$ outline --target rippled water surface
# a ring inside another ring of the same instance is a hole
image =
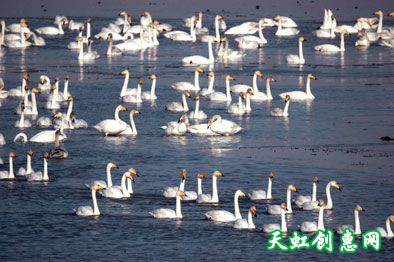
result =
[[[266,188],[268,170],[274,171],[273,203],[285,202],[285,191],[288,184],[295,184],[302,194],[311,194],[313,176],[319,176],[318,197],[325,199],[323,188],[328,181],[336,180],[343,185],[343,192],[332,189],[334,210],[325,214],[326,228],[334,228],[338,224],[353,224],[353,209],[356,203],[362,204],[367,211],[361,214],[362,231],[384,225],[386,217],[393,214],[393,162],[394,147],[392,143],[379,140],[382,135],[394,135],[393,87],[394,83],[394,50],[373,45],[367,50],[359,50],[354,47],[355,36],[346,37],[346,53],[327,55],[315,54],[313,45],[330,42],[338,44],[339,40],[318,40],[309,33],[319,25],[321,21],[299,21],[299,27],[306,40],[304,48],[307,65],[300,67],[290,67],[285,62],[287,54],[299,52],[296,38],[278,38],[274,36],[275,29],[267,28],[264,32],[269,44],[262,49],[248,52],[242,63],[216,63],[214,69],[216,75],[215,88],[224,90],[224,77],[230,72],[236,79],[235,83],[250,83],[254,70],[261,69],[265,76],[272,75],[278,81],[271,86],[275,99],[270,103],[252,103],[253,112],[249,116],[235,117],[228,114],[224,105],[211,103],[203,99],[200,106],[208,115],[219,114],[240,124],[244,129],[240,134],[232,137],[207,138],[188,135],[184,137],[167,137],[159,127],[169,121],[177,120],[178,115],[164,110],[165,103],[180,100],[180,94],[169,87],[171,83],[183,80],[192,81],[194,68],[180,66],[180,58],[193,54],[207,55],[206,45],[199,42],[194,44],[174,42],[160,37],[160,46],[141,53],[109,59],[105,56],[106,42],[95,41],[92,48],[103,55],[95,63],[79,65],[76,53],[66,49],[67,44],[74,39],[75,33],[66,32],[65,37],[46,37],[47,46],[43,48],[30,48],[25,51],[6,49],[6,56],[0,60],[0,74],[9,90],[21,84],[21,72],[26,69],[30,72],[32,85],[36,85],[41,74],[63,78],[67,73],[70,77],[70,91],[74,97],[74,112],[92,126],[105,118],[112,118],[115,107],[120,103],[119,94],[124,78],[118,74],[124,68],[130,69],[132,86],[142,77],[149,84],[147,76],[154,72],[158,77],[157,94],[159,98],[156,103],[145,102],[138,107],[143,115],[135,117],[139,136],[122,138],[105,138],[92,128],[67,132],[68,139],[64,144],[71,156],[64,160],[50,160],[49,167],[51,181],[47,184],[18,181],[0,183],[0,260],[124,260],[153,258],[163,260],[183,259],[254,260],[267,258],[279,260],[298,259],[316,260],[325,259],[389,260],[393,251],[393,241],[383,240],[381,252],[377,253],[360,249],[355,255],[343,255],[338,252],[339,236],[335,237],[335,254],[318,253],[315,249],[288,253],[266,251],[268,237],[258,230],[251,232],[238,231],[227,225],[216,225],[203,219],[203,213],[216,207],[187,202],[182,203],[184,219],[180,221],[154,220],[147,212],[160,207],[174,207],[175,201],[166,199],[160,194],[163,186],[178,185],[181,168],[186,168],[188,172],[186,190],[197,190],[196,173],[204,170],[209,178],[215,169],[221,169],[225,176],[219,180],[220,209],[233,210],[232,195],[236,189]],[[110,161],[117,163],[121,168],[113,171],[113,179],[118,185],[122,173],[130,167],[135,167],[142,175],[134,180],[135,195],[131,199],[120,201],[98,198],[101,216],[94,218],[80,218],[73,215],[73,208],[91,203],[89,190],[83,184],[96,179],[105,179],[105,165]],[[7,145],[0,147],[0,154],[6,164],[1,166],[1,170],[8,169],[7,153],[13,150],[20,156],[15,161],[16,169],[25,164],[25,153],[30,146],[34,149],[33,167],[36,171],[42,168],[41,154],[50,146],[34,144],[13,144],[12,139],[19,131],[13,126],[18,117],[14,112],[19,100],[13,98],[1,101],[0,116],[0,132],[6,137]],[[269,117],[270,108],[284,106],[276,95],[285,91],[305,89],[305,75],[313,72],[319,80],[312,82],[312,91],[317,99],[309,103],[291,103],[287,120]],[[258,228],[267,223],[279,223],[280,218],[266,214],[267,202],[253,202],[248,199],[240,199],[241,212],[245,217],[249,207],[255,205],[259,213],[255,221]],[[294,214],[288,216],[289,231],[296,230],[303,221],[317,221],[317,214],[299,211],[296,207]],[[109,22],[109,19],[93,18],[93,34]],[[29,26],[33,28],[52,23],[49,19],[29,19]],[[44,108],[46,97],[42,95],[38,98],[40,115],[50,116],[51,112]],[[35,126],[25,131],[29,137],[41,130]],[[211,179],[206,179],[203,185],[205,191],[210,191]],[[180,20],[163,21],[180,27]],[[207,86],[207,80],[205,75],[201,80],[201,86]],[[237,24],[229,18],[226,23],[230,26]],[[146,84],[143,88],[148,91],[150,85]],[[211,16],[205,22],[212,22]],[[7,19],[7,23],[17,20]]]

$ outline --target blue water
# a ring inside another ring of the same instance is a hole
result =
[[[244,129],[240,134],[232,137],[207,138],[188,135],[184,137],[167,137],[159,127],[169,121],[177,120],[178,114],[164,111],[165,103],[180,100],[180,94],[170,88],[170,84],[177,81],[192,80],[194,68],[180,66],[180,58],[193,54],[207,55],[206,44],[173,42],[160,37],[160,46],[141,53],[109,59],[104,55],[108,43],[95,41],[92,47],[103,56],[92,64],[79,65],[76,53],[67,49],[67,43],[75,39],[75,33],[67,33],[62,37],[46,37],[47,46],[40,48],[30,48],[25,51],[6,49],[6,55],[0,61],[0,74],[9,90],[19,85],[23,69],[30,72],[32,86],[36,85],[41,74],[63,78],[67,73],[70,77],[70,91],[74,97],[74,112],[92,126],[103,119],[112,118],[115,107],[120,103],[119,96],[124,77],[118,75],[121,70],[128,68],[131,74],[132,87],[140,77],[148,83],[147,75],[154,73],[158,76],[157,93],[159,98],[156,103],[144,102],[139,108],[143,115],[135,117],[139,136],[123,138],[105,138],[93,128],[66,132],[69,139],[63,144],[71,155],[65,160],[49,160],[50,182],[46,184],[17,181],[0,183],[0,257],[2,261],[15,260],[129,260],[133,259],[174,260],[231,260],[239,259],[314,260],[390,260],[394,241],[384,239],[379,253],[360,248],[354,255],[343,255],[338,252],[339,237],[335,236],[335,254],[320,253],[313,249],[287,253],[266,250],[268,237],[257,230],[252,232],[238,231],[227,225],[217,225],[203,219],[203,213],[215,208],[188,202],[182,202],[183,221],[154,220],[147,212],[160,207],[174,207],[176,201],[163,198],[160,190],[165,186],[178,186],[181,168],[186,168],[188,172],[186,190],[197,190],[196,175],[199,171],[205,171],[209,178],[215,169],[222,170],[225,175],[218,183],[221,209],[233,210],[232,197],[235,190],[266,189],[267,171],[272,170],[275,174],[272,203],[285,202],[285,191],[288,184],[295,184],[302,194],[311,194],[313,176],[321,177],[317,197],[325,199],[324,186],[329,180],[336,180],[343,185],[343,191],[332,190],[334,211],[325,213],[326,228],[333,228],[340,224],[353,224],[353,209],[356,203],[363,205],[367,212],[361,214],[362,231],[385,225],[385,219],[394,213],[393,205],[394,185],[392,176],[394,147],[392,143],[379,140],[382,135],[394,135],[393,118],[394,50],[372,45],[368,50],[359,50],[354,47],[355,36],[346,37],[346,50],[345,54],[323,55],[313,52],[313,46],[319,43],[339,44],[339,40],[319,40],[310,33],[321,21],[299,21],[300,30],[306,39],[304,50],[307,64],[301,68],[289,66],[285,63],[286,54],[298,52],[297,38],[278,38],[274,36],[275,29],[269,28],[263,31],[269,43],[262,49],[248,52],[242,62],[225,64],[216,63],[214,69],[216,75],[215,88],[224,90],[224,77],[230,72],[236,79],[235,83],[250,83],[253,72],[259,68],[266,75],[272,75],[278,81],[271,85],[275,99],[270,103],[252,103],[253,110],[251,116],[237,117],[228,114],[224,106],[201,100],[201,107],[208,115],[219,114],[240,124]],[[142,175],[134,180],[135,196],[120,202],[99,197],[98,202],[102,216],[94,218],[80,218],[73,215],[73,208],[91,204],[90,191],[83,184],[96,179],[105,179],[105,165],[111,160],[121,167],[113,172],[114,184],[120,183],[120,175],[130,167],[136,168]],[[13,125],[19,117],[14,112],[19,100],[10,97],[0,103],[0,132],[6,137],[7,145],[0,147],[0,155],[6,163],[0,170],[8,169],[7,153],[16,151],[15,169],[25,165],[25,155],[29,147],[34,149],[33,168],[39,171],[42,167],[41,155],[50,146],[38,144],[14,144],[11,139],[20,131]],[[309,103],[291,103],[288,120],[269,117],[270,108],[283,106],[283,102],[276,97],[280,92],[305,89],[305,75],[313,72],[319,80],[312,82],[312,91],[316,99]],[[267,202],[253,202],[247,199],[240,199],[241,212],[245,218],[249,206],[256,205],[258,213],[255,223],[259,229],[265,223],[280,223],[280,218],[266,214]],[[317,221],[317,214],[295,209],[294,214],[287,217],[290,232],[297,229],[303,221]],[[52,24],[52,19],[29,19],[29,28]],[[109,22],[106,18],[93,18],[93,34]],[[42,95],[38,98],[40,115],[50,116],[51,112],[45,109],[46,96]],[[29,137],[42,130],[34,126],[25,131]],[[210,192],[210,178],[203,182],[204,191]],[[184,30],[178,20],[164,21]],[[205,76],[200,79],[201,87],[208,84]],[[230,18],[225,18],[229,26],[237,24]],[[144,89],[149,90],[151,84],[145,84]],[[258,86],[264,91],[264,82]],[[18,20],[6,19],[7,23]],[[126,105],[130,109],[136,106]]]

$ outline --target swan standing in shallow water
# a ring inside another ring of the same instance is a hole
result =
[[[226,93],[220,92],[214,92],[207,95],[207,98],[212,101],[221,102],[231,102],[232,99],[230,91],[230,81],[232,81],[236,79],[232,76],[227,74],[226,79]]]
[[[185,64],[206,65],[215,63],[214,62],[214,57],[212,47],[212,41],[210,38],[208,41],[208,57],[209,58],[198,55],[195,55],[182,58],[182,63]]]
[[[100,213],[97,202],[96,193],[97,190],[102,190],[106,188],[102,185],[97,183],[92,183],[90,186],[93,204],[93,207],[89,206],[81,206],[74,210],[76,215],[81,216],[98,216],[101,214]]]
[[[142,93],[142,99],[145,100],[156,100],[157,98],[156,93],[155,95],[156,84],[156,80],[157,78],[155,74],[150,74],[148,78],[152,81],[151,88],[150,92],[146,91]]]
[[[127,108],[122,105],[120,105],[116,107],[114,119],[107,119],[102,121],[93,127],[96,129],[100,132],[104,133],[106,137],[107,136],[112,135],[117,135],[126,130],[127,126],[127,124],[119,118],[119,112],[122,111],[128,111]]]
[[[292,185],[289,185],[287,189],[287,195],[286,208],[287,206],[286,214],[289,214],[293,213],[291,205],[291,192],[298,192],[296,186]],[[268,205],[268,213],[272,215],[280,215],[281,213],[281,209],[282,209],[280,205]]]
[[[182,136],[186,134],[188,130],[188,119],[186,115],[184,114],[183,114],[179,117],[178,121],[174,121],[168,122],[165,126],[161,126],[161,129],[165,130],[166,135],[175,136]]]
[[[219,203],[218,191],[217,186],[217,181],[218,177],[222,177],[224,176],[222,172],[217,170],[213,173],[212,178],[212,195],[210,194],[203,194],[202,191],[202,179],[206,177],[203,173],[199,174],[198,181],[198,190],[197,203]]]
[[[198,91],[200,90],[199,79],[199,75],[200,73],[204,73],[204,69],[201,67],[197,67],[195,71],[194,80],[194,84],[189,82],[181,81],[183,82],[176,82],[172,84],[171,85],[172,88],[181,91]]]
[[[162,219],[179,219],[183,218],[181,211],[181,197],[185,197],[186,196],[185,192],[181,191],[178,191],[176,197],[176,206],[175,210],[170,209],[166,208],[162,208],[156,209],[148,213],[151,215],[155,218]]]
[[[236,229],[254,229],[256,228],[254,223],[253,220],[253,216],[256,217],[257,217],[257,210],[255,206],[253,206],[249,209],[248,214],[248,218],[246,219],[237,219],[234,223],[233,227]]]
[[[393,238],[394,236],[394,235],[391,229],[391,223],[394,223],[394,215],[390,216],[386,219],[386,231],[385,229],[381,227],[377,227],[376,230],[378,230],[381,234],[382,237],[387,238]]]
[[[316,202],[317,186],[319,182],[319,179],[316,175],[313,179],[313,187],[312,196],[307,196],[301,195],[297,196],[296,201],[295,199],[295,204],[300,208],[302,208],[304,203],[309,202]]]
[[[341,234],[344,232],[345,228],[349,228],[355,235],[361,235],[361,229],[359,216],[359,212],[362,212],[366,210],[360,205],[358,203],[355,207],[354,212],[355,225],[343,225],[336,227],[336,232],[337,234]]]
[[[252,200],[273,199],[272,198],[272,184],[274,176],[272,171],[271,170],[268,174],[268,186],[267,191],[261,190],[253,190],[248,193],[248,197]]]
[[[43,158],[43,163],[44,161],[43,168],[43,172],[40,171],[31,173],[27,175],[27,180],[32,182],[39,181],[49,181],[48,170],[48,165],[47,161],[49,158],[49,153],[47,152],[45,152]]]
[[[346,35],[350,34],[345,31],[343,29],[340,34],[341,35],[340,40],[340,45],[339,47],[335,45],[330,44],[316,45],[313,50],[324,53],[341,52],[344,52],[345,50],[345,46],[344,37],[346,33]]]
[[[25,176],[34,172],[33,168],[32,170],[31,159],[33,155],[33,150],[30,148],[27,153],[27,160],[26,169],[23,167],[19,168],[18,172],[17,173],[18,176]]]
[[[224,119],[222,119],[220,115],[215,115],[209,119],[207,123],[207,130],[209,127],[211,131],[215,133],[223,136],[227,136],[234,135],[241,131],[242,129],[239,125],[231,121]]]
[[[134,120],[134,115],[140,115],[141,113],[137,110],[134,109],[130,111],[129,117],[130,123],[130,127],[128,124],[126,129],[119,134],[121,135],[134,135],[134,136],[138,134]]]
[[[13,152],[12,152],[10,153],[9,154],[9,171],[0,171],[0,180],[8,180],[15,179],[15,177],[13,165],[13,160],[16,156],[17,155]]]
[[[165,110],[171,111],[174,112],[185,112],[189,111],[189,108],[187,102],[186,97],[190,98],[191,96],[189,92],[185,90],[185,91],[182,92],[182,103],[178,102],[172,102],[167,104],[165,108]]]
[[[305,64],[305,61],[303,53],[303,42],[307,41],[303,38],[305,37],[299,37],[298,41],[299,43],[299,54],[298,56],[293,54],[288,55],[286,58],[287,63],[290,64],[296,64],[301,65]]]
[[[287,231],[286,213],[288,209],[287,210],[287,205],[284,203],[283,202],[280,206],[281,210],[280,209],[281,220],[281,224],[264,224],[263,227],[263,231],[266,233],[270,233],[275,230],[281,230],[282,233],[286,233]]]
[[[286,95],[285,100],[285,106],[283,110],[280,108],[274,108],[271,112],[271,116],[276,117],[287,117],[289,115],[288,112],[289,105],[290,101],[290,96],[288,95]]]
[[[320,230],[325,231],[324,222],[323,220],[324,216],[324,210],[326,209],[324,205],[324,201],[323,200],[319,200],[318,204],[319,210],[318,222],[312,222],[306,221],[302,223],[300,228],[301,232],[315,232],[318,230]]]
[[[325,207],[327,209],[331,209],[333,208],[333,204],[331,196],[330,188],[333,187],[341,191],[341,186],[338,182],[334,181],[331,181],[327,183],[326,187],[325,191],[326,190],[327,203]],[[318,201],[309,201],[311,202],[306,201],[308,202],[304,202],[302,206],[302,209],[306,211],[313,211],[318,209]]]
[[[200,95],[199,97],[198,95],[194,97],[195,105],[195,110],[191,112],[190,111],[189,118],[192,119],[199,120],[208,118],[207,117],[207,115],[201,110],[199,110],[200,100]]]
[[[297,35],[300,31],[298,29],[292,28],[282,28],[282,20],[281,16],[277,16],[273,19],[278,22],[278,28],[275,34],[275,35],[280,37],[283,36],[292,36]]]
[[[311,100],[315,99],[315,98],[311,92],[311,85],[310,87],[311,80],[317,80],[317,77],[313,74],[308,74],[306,84],[306,92],[300,91],[293,91],[281,93],[279,96],[283,99],[287,98],[286,97],[286,96],[290,96],[290,99],[293,100]]]
[[[133,181],[134,177],[135,176],[139,176],[137,172],[134,168],[130,168],[129,170],[122,175],[121,184],[120,186],[112,186],[108,187],[104,190],[101,192],[102,196],[109,198],[118,199],[125,198],[129,198],[130,194],[126,186],[126,180],[128,180]]]
[[[246,196],[245,193],[240,190],[237,190],[234,195],[234,214],[228,211],[224,210],[215,210],[209,211],[204,214],[206,218],[206,219],[218,222],[233,222],[237,220],[238,219],[242,219],[239,208],[238,199],[239,197],[243,197]]]

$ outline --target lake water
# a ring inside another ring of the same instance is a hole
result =
[[[176,201],[163,198],[161,191],[163,186],[178,186],[181,169],[186,168],[188,172],[186,190],[197,190],[196,173],[204,170],[208,177],[203,184],[204,190],[210,193],[212,172],[219,168],[225,175],[218,183],[221,209],[233,210],[232,196],[236,189],[266,189],[268,171],[272,170],[275,174],[272,203],[284,203],[287,184],[295,184],[303,195],[312,193],[312,176],[319,176],[318,198],[325,199],[324,185],[331,180],[336,180],[344,187],[342,192],[332,189],[334,210],[324,214],[326,228],[333,228],[340,224],[354,224],[353,210],[356,203],[360,203],[366,210],[361,216],[362,231],[385,225],[386,218],[394,213],[393,204],[394,187],[393,176],[394,143],[379,140],[381,136],[394,135],[393,87],[394,83],[394,50],[372,45],[367,51],[354,48],[355,36],[346,37],[346,50],[345,54],[323,55],[313,52],[313,46],[319,43],[339,44],[339,36],[334,40],[318,40],[311,33],[322,21],[297,21],[305,39],[304,50],[307,63],[302,68],[286,65],[286,55],[298,52],[297,38],[276,38],[274,27],[263,30],[268,42],[264,48],[248,52],[242,62],[225,64],[215,63],[214,70],[216,75],[215,90],[224,90],[224,77],[230,72],[236,79],[235,83],[250,84],[254,70],[262,70],[265,76],[271,75],[278,81],[271,85],[275,99],[270,103],[252,103],[253,112],[248,116],[238,117],[228,114],[224,105],[201,101],[201,108],[209,115],[219,114],[240,124],[245,129],[236,136],[211,138],[188,135],[184,137],[167,137],[159,127],[169,121],[177,120],[178,114],[164,111],[165,104],[171,101],[180,101],[180,94],[169,87],[175,81],[192,81],[194,68],[181,66],[180,59],[185,56],[195,54],[207,55],[206,43],[179,43],[160,37],[160,46],[141,53],[109,59],[105,56],[106,42],[95,41],[92,48],[102,55],[92,64],[79,65],[76,53],[67,49],[67,44],[75,39],[75,33],[67,33],[62,37],[46,37],[47,47],[21,50],[5,49],[6,55],[0,61],[0,74],[9,90],[21,84],[21,71],[29,70],[32,86],[36,85],[41,74],[63,78],[67,73],[70,77],[70,91],[74,97],[74,112],[92,126],[103,119],[112,118],[114,109],[120,103],[119,94],[124,80],[118,73],[127,67],[130,71],[132,86],[136,86],[137,79],[142,78],[148,83],[147,75],[157,73],[157,103],[145,102],[138,107],[143,115],[135,117],[139,136],[123,138],[105,138],[93,128],[65,132],[69,138],[64,144],[70,154],[66,160],[49,160],[50,183],[46,184],[20,181],[0,182],[0,257],[2,261],[15,260],[129,260],[133,259],[154,260],[256,260],[261,259],[290,260],[389,260],[394,249],[392,240],[383,239],[380,252],[365,251],[361,247],[361,239],[357,239],[360,249],[353,255],[339,254],[339,235],[335,235],[335,250],[334,254],[320,253],[313,249],[287,253],[266,250],[268,236],[257,230],[252,232],[238,231],[227,225],[217,225],[204,219],[203,213],[216,208],[189,202],[182,202],[183,221],[155,220],[147,212],[160,207],[174,207]],[[84,184],[97,179],[105,179],[105,165],[111,160],[121,167],[113,172],[114,184],[120,184],[120,175],[130,167],[136,168],[142,175],[134,180],[135,196],[120,202],[99,197],[98,202],[102,216],[94,218],[80,218],[73,215],[73,208],[91,204],[90,193]],[[11,139],[20,131],[13,126],[19,117],[14,112],[19,100],[9,98],[2,101],[0,112],[0,132],[6,137],[7,145],[0,147],[0,154],[6,164],[1,166],[1,170],[8,169],[7,153],[14,150],[19,157],[15,159],[16,169],[25,165],[26,153],[30,146],[35,152],[33,167],[36,171],[42,169],[41,154],[51,146],[38,144],[14,144]],[[319,80],[312,82],[312,91],[316,99],[309,103],[290,102],[289,119],[270,118],[269,113],[273,107],[283,107],[283,102],[276,97],[280,92],[305,89],[305,75],[313,72]],[[250,206],[256,205],[258,214],[255,223],[258,228],[267,223],[279,223],[281,218],[266,214],[267,202],[253,202],[248,199],[240,199],[241,214],[245,217]],[[288,216],[289,232],[296,230],[303,221],[317,221],[317,213],[304,212],[295,208],[294,214]],[[106,18],[93,18],[93,34],[111,21]],[[53,19],[29,19],[29,28],[52,24]],[[51,112],[44,108],[46,97],[42,95],[38,98],[40,115],[50,116]],[[29,138],[42,129],[34,126],[25,131]],[[183,30],[179,19],[165,21]],[[226,17],[228,27],[240,23]],[[200,79],[201,86],[207,86],[207,77]],[[146,84],[142,89],[149,90],[151,84]],[[209,17],[203,21],[212,23],[213,19]],[[8,24],[18,19],[6,19]],[[127,114],[121,114],[122,119],[128,119]],[[188,106],[195,108],[191,99]],[[258,84],[261,90],[265,81]],[[135,105],[126,105],[130,110]]]

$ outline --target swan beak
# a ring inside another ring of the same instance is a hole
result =
[[[33,156],[33,150],[31,148],[29,149],[27,154],[30,156]]]
[[[44,154],[44,158],[47,159],[49,159],[49,155],[50,156],[48,152],[45,152]]]
[[[9,153],[9,157],[14,158],[18,156],[13,152],[10,152],[12,153]]]
[[[41,79],[40,82],[41,84],[45,84],[46,80],[45,79]]]

